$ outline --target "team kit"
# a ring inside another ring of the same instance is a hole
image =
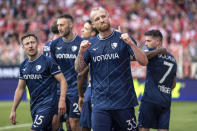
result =
[[[30,96],[30,107],[33,124],[30,131],[64,131],[62,123],[66,122],[67,131],[147,131],[151,128],[165,131],[169,130],[170,119],[171,93],[176,84],[176,76],[177,66],[176,61],[172,54],[162,47],[162,42],[163,38],[162,33],[158,30],[148,30],[144,33],[145,39],[145,48],[138,47],[139,43],[129,33],[124,33],[111,27],[108,12],[102,7],[96,7],[91,10],[90,15],[90,20],[84,22],[84,25],[81,31],[81,36],[77,35],[73,30],[74,26],[74,18],[68,14],[60,15],[55,22],[56,33],[51,27],[51,32],[56,36],[51,41],[47,42],[43,49],[44,54],[40,54],[38,50],[38,41],[39,37],[32,33],[24,34],[21,39],[22,47],[27,57],[24,62],[21,63],[19,81],[14,98],[14,102],[11,110],[10,119],[12,124],[16,125],[16,110],[24,93],[27,84]],[[144,94],[141,100],[138,113],[138,120],[135,114],[135,106],[138,106],[138,102],[134,88],[130,62],[135,61],[141,65],[147,67],[145,82],[145,87]]]

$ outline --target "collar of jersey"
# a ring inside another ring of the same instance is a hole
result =
[[[62,40],[67,43],[69,43],[73,41],[74,41],[77,36],[76,33],[74,37],[71,41],[65,41],[62,36]]]
[[[100,38],[98,34],[97,37],[99,40],[105,40],[113,36],[113,35],[115,31],[113,30],[112,34],[105,38]]]
[[[40,58],[41,54],[40,56],[35,59],[36,60],[30,61],[28,58],[28,62],[33,62]]]

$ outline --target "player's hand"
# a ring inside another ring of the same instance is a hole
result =
[[[83,53],[84,52],[90,47],[91,43],[87,40],[83,40],[81,43],[80,47],[80,51]]]
[[[16,112],[14,111],[12,111],[10,115],[10,120],[13,125],[15,125],[17,123],[16,118]]]
[[[58,108],[58,114],[63,115],[66,111],[66,105],[65,100],[61,100],[60,98]]]
[[[84,102],[84,97],[79,97],[78,103],[80,112],[82,111],[82,107]]]
[[[129,36],[128,33],[125,33],[121,35],[120,39],[121,39],[125,42],[130,45],[136,45],[134,43]]]

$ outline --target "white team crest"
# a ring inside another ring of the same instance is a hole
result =
[[[74,53],[77,49],[77,46],[72,46],[72,50]]]
[[[37,72],[38,71],[41,69],[41,65],[37,65],[36,68]]]
[[[113,48],[114,50],[117,46],[117,43],[111,43],[112,50]]]

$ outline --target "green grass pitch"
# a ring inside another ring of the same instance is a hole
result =
[[[197,102],[172,102],[171,111],[170,130],[171,131],[197,131]],[[19,126],[11,126],[11,124],[9,120],[9,116],[12,104],[12,102],[0,102],[0,131],[29,131],[31,126],[30,124],[32,123],[32,122],[29,109],[29,102],[21,102],[17,110],[17,119],[18,123],[16,124]],[[136,109],[136,115],[137,113],[137,112],[139,105]],[[153,131],[157,131],[155,130],[150,130]]]

